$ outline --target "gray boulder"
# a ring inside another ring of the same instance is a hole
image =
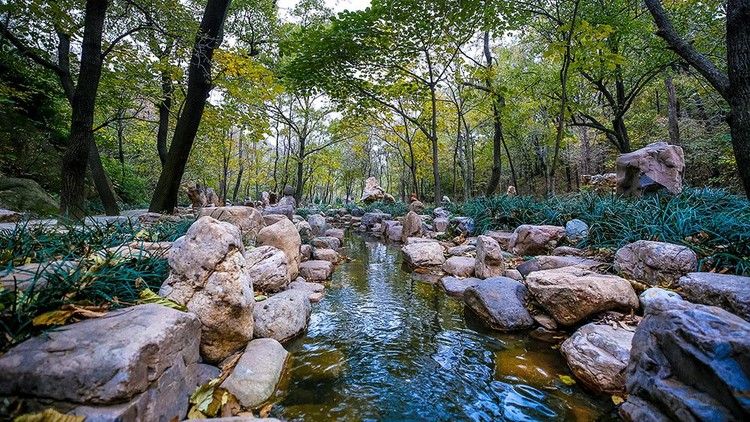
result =
[[[504,277],[497,277],[484,280],[476,285],[468,287],[464,293],[464,303],[492,329],[502,331],[511,331],[532,328],[534,320],[526,308],[527,289],[520,282]]]
[[[303,262],[300,266],[300,276],[307,280],[314,281],[324,281],[330,279],[333,272],[333,265],[330,261],[317,259]]]
[[[514,231],[509,244],[510,251],[522,256],[529,255],[544,255],[552,251],[565,236],[565,228],[560,226],[542,225],[521,225]]]
[[[475,273],[478,278],[483,279],[502,276],[506,268],[503,257],[503,252],[498,242],[488,236],[481,235],[477,237],[476,249]]]
[[[255,338],[272,338],[282,343],[300,335],[306,330],[311,312],[310,301],[306,292],[296,289],[291,289],[277,294],[259,303],[254,309],[255,327]]]
[[[300,253],[301,239],[299,233],[293,223],[288,219],[282,219],[277,222],[267,226],[260,230],[257,239],[257,245],[272,246],[284,252],[287,256],[289,268],[290,279],[295,279],[298,273],[301,259]]]
[[[560,268],[572,266],[576,266],[593,271],[602,270],[606,269],[609,265],[600,261],[572,256],[545,256],[541,255],[533,258],[521,264],[517,267],[518,271],[525,277],[532,272],[536,271]]]
[[[391,219],[391,214],[388,214],[380,212],[370,212],[364,214],[361,218],[361,225],[362,225],[369,229],[376,223],[382,223],[383,221]]]
[[[413,241],[413,243],[409,243],[410,240],[415,238],[407,239],[407,245],[401,248],[407,263],[415,267],[439,266],[445,263],[446,259],[443,253],[444,249],[437,241],[429,241],[421,242]]]
[[[324,236],[328,227],[325,217],[318,214],[312,214],[308,216],[307,221],[312,229],[313,236]]]
[[[388,240],[394,242],[401,242],[404,231],[404,227],[399,224],[391,224],[387,225],[383,225],[387,228],[385,233]]]
[[[201,324],[196,316],[155,304],[146,304],[111,312],[106,317],[87,320],[51,331],[23,342],[0,357],[0,396],[22,396],[28,403],[37,402],[45,407],[52,405],[60,411],[83,415],[90,420],[182,420],[187,413],[189,397],[195,387],[198,365]]]
[[[460,299],[463,299],[466,289],[478,285],[482,280],[475,278],[466,278],[446,277],[440,278],[439,284],[449,296]]]
[[[34,180],[18,178],[0,177],[0,207],[14,211],[27,212],[37,216],[47,216],[56,215],[60,212],[57,201],[53,198]]]
[[[325,231],[324,236],[327,237],[333,237],[338,239],[341,245],[345,244],[344,243],[345,233],[343,229],[332,228]]]
[[[264,219],[259,211],[253,207],[239,206],[225,206],[227,207],[205,208],[200,209],[200,217],[205,216],[209,216],[218,220],[227,222],[236,226],[239,228],[245,244],[254,244],[258,233],[265,225]]]
[[[720,307],[750,322],[750,277],[714,273],[694,272],[680,278],[678,284],[682,297],[691,302]]]
[[[471,254],[476,251],[476,247],[473,245],[461,245],[453,247],[448,249],[448,254],[452,256],[466,256]]]
[[[290,280],[287,255],[282,251],[272,246],[260,246],[260,247],[249,249],[244,254],[249,276],[254,289],[265,292],[277,292],[285,289]]]
[[[340,256],[338,252],[332,249],[320,248],[315,248],[312,255],[315,260],[322,260],[331,262],[332,264],[336,264],[340,261]]]
[[[574,375],[588,388],[596,392],[612,394],[625,392],[625,370],[629,361],[634,331],[620,327],[616,329],[608,324],[589,323],[580,328],[570,337],[564,341],[560,349]]]
[[[695,253],[688,247],[669,243],[641,240],[624,246],[616,252],[614,260],[614,267],[623,277],[641,282],[650,286],[670,286],[677,282],[679,278],[686,274],[697,270],[698,261]]]
[[[669,420],[692,421],[733,421],[750,420],[750,323],[720,308],[691,303],[683,300],[676,294],[655,288],[646,290],[640,297],[645,307],[644,317],[636,330],[626,374],[628,399],[620,408],[620,413],[626,421],[656,421]]]
[[[565,232],[566,236],[570,241],[575,242],[579,241],[587,237],[589,233],[589,228],[588,224],[583,221],[579,219],[573,219],[565,223]]]
[[[532,272],[526,279],[526,284],[532,296],[544,310],[559,323],[567,326],[575,324],[595,314],[610,310],[630,310],[639,306],[638,298],[633,288],[627,280],[613,275],[603,275],[578,267],[565,267],[563,268]]]
[[[405,242],[407,238],[412,237],[422,237],[422,221],[419,215],[414,211],[409,211],[406,216],[403,225],[403,227],[400,241]],[[417,201],[416,201],[411,204],[414,205]]]
[[[433,221],[433,230],[436,232],[445,232],[449,226],[449,219],[447,218],[442,218],[438,217],[440,218],[435,218]]]
[[[323,284],[305,281],[302,277],[297,279],[289,284],[288,289],[300,290],[308,293],[310,302],[314,303],[319,301],[323,299],[324,293],[325,288]]]
[[[249,409],[258,409],[273,398],[278,387],[285,369],[290,361],[290,355],[278,341],[270,338],[261,338],[250,342],[231,373],[220,386],[225,389],[237,398],[243,407]]]
[[[243,255],[244,248],[239,228],[231,224],[205,216],[193,223],[184,236],[175,241],[169,253],[170,274],[161,287],[159,294],[184,306],[190,311],[197,314],[202,324],[201,345],[201,354],[208,363],[219,362],[246,345],[253,335],[253,312],[254,300],[252,280]]]
[[[311,244],[313,247],[318,248],[333,249],[335,250],[340,248],[340,242],[338,238],[334,237],[327,237],[323,236],[321,237],[316,237],[312,239]]]
[[[476,259],[471,257],[457,256],[452,256],[446,260],[442,267],[443,271],[457,277],[470,277],[474,275]]]
[[[500,246],[502,250],[506,251],[510,251],[510,243],[513,236],[513,232],[495,231],[488,231],[483,234],[486,236],[488,236],[495,240]]]

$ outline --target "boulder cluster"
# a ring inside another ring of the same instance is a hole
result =
[[[446,294],[459,300],[489,328],[500,331],[533,330],[531,335],[539,338],[564,339],[559,349],[579,382],[593,392],[617,395],[628,398],[620,407],[620,413],[627,421],[658,420],[740,420],[750,416],[750,303],[750,277],[700,272],[697,256],[689,246],[644,240],[623,245],[611,258],[574,247],[588,235],[588,225],[580,220],[571,220],[565,226],[521,225],[511,232],[491,231],[472,237],[473,222],[465,217],[456,217],[439,208],[425,216],[423,205],[412,205],[410,212],[400,219],[378,212],[364,214],[361,218],[347,217],[347,223],[358,230],[381,236],[387,241],[403,243],[402,251],[405,262],[422,274],[429,271]],[[450,241],[441,240],[450,226],[461,234]]]
[[[173,308],[157,304],[139,305],[111,312],[104,317],[82,321],[21,343],[0,357],[0,398],[23,398],[29,412],[54,406],[60,412],[83,416],[90,420],[183,420],[188,415],[189,399],[199,386],[206,385],[228,392],[233,399],[222,407],[221,416],[232,416],[261,408],[276,398],[277,390],[290,366],[290,356],[283,344],[305,333],[312,313],[311,303],[322,300],[326,282],[342,258],[338,251],[344,240],[344,231],[330,227],[324,215],[314,214],[305,219],[298,215],[263,213],[256,208],[241,206],[201,208],[198,218],[183,236],[172,243],[125,245],[101,253],[132,258],[157,253],[167,258],[171,272],[158,291],[161,298],[174,304]],[[3,283],[25,290],[25,281],[46,268],[19,269],[3,277]],[[75,267],[75,261],[49,264],[50,271],[67,266]]]

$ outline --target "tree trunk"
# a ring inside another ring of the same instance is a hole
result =
[[[671,75],[667,74],[666,73],[664,81],[668,100],[668,125],[670,141],[673,145],[681,145],[678,121],[678,103],[675,86]]]
[[[297,186],[295,188],[295,198],[298,204],[301,202],[303,194],[303,180],[304,162],[306,143],[306,139],[303,137],[299,137],[299,151],[297,163],[297,172],[296,182]]]
[[[115,216],[119,215],[119,208],[117,204],[117,198],[114,192],[114,189],[104,169],[99,152],[94,139],[93,132],[89,129],[90,135],[89,142],[89,151],[88,162],[94,183],[103,205],[107,216]],[[93,126],[93,117],[92,124]]]
[[[169,127],[169,120],[172,103],[172,97],[174,89],[169,71],[164,70],[161,74],[161,80],[162,98],[158,105],[159,121],[157,136],[157,150],[163,168],[167,161],[169,151],[167,143]]]
[[[70,139],[62,160],[62,183],[60,208],[63,215],[77,219],[84,216],[84,189],[86,174],[86,169],[90,155],[95,147],[92,129],[93,125],[95,105],[102,67],[102,36],[108,1],[104,0],[87,0],[84,22],[84,29],[79,77],[72,103],[72,115],[70,131]]]
[[[486,78],[485,84],[488,91],[493,102],[492,106],[493,112],[493,163],[490,180],[487,187],[486,194],[488,196],[494,195],[499,185],[502,167],[502,146],[504,141],[503,136],[503,129],[500,112],[504,104],[504,98],[493,89],[493,84],[490,78]],[[491,70],[493,66],[493,62],[489,42],[489,31],[484,31],[484,53],[487,64],[487,68]]]
[[[750,0],[729,0],[727,4],[727,68],[731,95],[730,102],[731,111],[728,120],[737,167],[746,195],[750,200],[750,23]]]
[[[235,185],[233,192],[232,198],[232,202],[235,203],[237,202],[237,198],[244,170],[243,151],[244,153],[243,139],[244,125],[240,129],[238,137],[238,155],[239,167],[237,179]]]
[[[177,123],[169,151],[169,155],[162,171],[149,207],[149,211],[171,213],[177,204],[177,197],[181,181],[200,122],[208,96],[212,87],[211,78],[211,67],[214,50],[220,46],[223,34],[223,25],[229,8],[230,0],[208,0],[195,42],[189,68],[187,93],[182,113]]]

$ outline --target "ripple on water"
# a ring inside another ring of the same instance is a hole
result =
[[[548,344],[529,339],[525,334],[511,335],[488,331],[466,314],[462,302],[446,297],[436,286],[413,280],[402,270],[399,248],[350,236],[346,244],[353,261],[339,265],[322,302],[315,304],[307,336],[286,346],[294,356],[290,382],[284,398],[272,411],[272,416],[293,420],[318,421],[341,420],[474,420],[478,421],[577,420],[592,420],[611,408],[604,398],[591,396],[576,386],[564,386],[557,375],[569,373],[562,356]]]

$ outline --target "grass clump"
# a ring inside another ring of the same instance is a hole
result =
[[[157,290],[168,275],[169,267],[164,252],[143,252],[136,246],[157,241],[172,241],[186,232],[192,221],[182,221],[175,223],[162,223],[147,227],[131,222],[98,223],[92,221],[85,225],[43,226],[18,225],[15,229],[0,231],[0,262],[4,274],[27,264],[27,272],[16,272],[19,276],[16,282],[7,282],[0,286],[0,350],[4,350],[32,335],[38,333],[50,324],[34,324],[35,317],[65,309],[106,309],[127,306],[137,303],[140,293],[146,289]],[[129,243],[137,247],[127,248]]]
[[[637,199],[631,199],[608,195],[602,196],[589,192],[540,200],[529,197],[498,196],[487,198],[478,198],[459,204],[451,204],[446,207],[455,214],[474,218],[478,234],[487,230],[512,230],[520,224],[543,224],[564,225],[569,219],[578,218],[590,225],[589,236],[577,246],[583,247],[616,249],[628,243],[640,240],[653,240],[685,245],[694,250],[699,257],[702,271],[716,270],[750,275],[750,201],[722,190],[707,189],[687,189],[680,195],[660,195]]]

